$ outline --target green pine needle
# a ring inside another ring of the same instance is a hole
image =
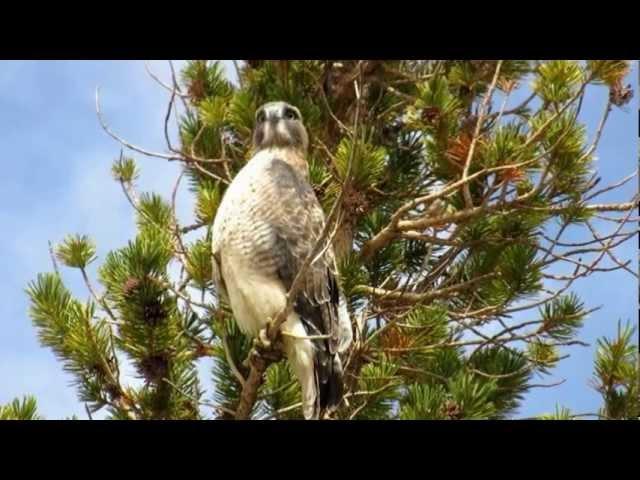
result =
[[[56,249],[56,257],[65,265],[74,268],[84,269],[90,263],[96,259],[96,248],[94,243],[87,235],[69,235],[65,239]]]

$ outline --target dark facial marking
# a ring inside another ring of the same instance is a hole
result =
[[[284,118],[288,120],[299,120],[299,116],[297,112],[293,109],[289,107],[285,107],[284,112]]]
[[[263,125],[258,125],[255,130],[253,140],[254,145],[257,147],[261,146],[262,143],[264,139],[264,129]]]

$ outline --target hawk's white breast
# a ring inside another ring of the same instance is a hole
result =
[[[269,318],[273,318],[286,306],[286,291],[277,277],[273,275],[269,268],[269,247],[273,240],[273,231],[268,220],[278,213],[278,200],[275,196],[268,169],[274,158],[283,158],[283,152],[278,150],[264,150],[254,156],[236,176],[224,195],[215,219],[212,232],[212,244],[213,254],[221,252],[221,276],[224,280],[229,302],[240,327],[246,333],[255,335],[264,327]]]

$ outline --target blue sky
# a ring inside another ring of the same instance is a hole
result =
[[[47,241],[59,242],[69,233],[88,234],[97,242],[98,264],[109,250],[122,246],[135,233],[134,216],[117,183],[110,178],[110,165],[119,152],[119,145],[102,131],[96,118],[94,104],[95,87],[100,85],[103,114],[113,129],[132,142],[151,150],[164,151],[163,125],[168,93],[147,76],[142,61],[0,61],[0,141],[3,159],[0,180],[0,224],[4,233],[0,238],[0,363],[0,404],[27,393],[37,396],[41,413],[48,418],[64,418],[73,414],[85,419],[84,407],[77,401],[70,377],[48,349],[41,348],[27,313],[28,306],[24,288],[39,272],[52,270]],[[595,339],[602,335],[614,335],[618,319],[637,321],[638,289],[636,279],[626,272],[616,271],[585,279],[572,288],[591,306],[604,305],[585,322],[579,338],[592,344],[590,348],[572,347],[565,352],[572,354],[544,382],[567,378],[565,383],[553,389],[536,389],[529,394],[520,412],[521,417],[552,411],[557,401],[579,413],[598,409],[599,398],[588,385],[592,370]],[[625,110],[613,109],[598,150],[596,167],[603,178],[602,186],[628,175],[637,167],[637,93]],[[179,166],[162,160],[135,155],[142,172],[139,182],[139,191],[155,190],[169,197]],[[585,99],[582,118],[592,136],[608,94],[606,88],[593,88]],[[636,178],[618,192],[602,197],[601,202],[628,201],[639,186]],[[82,299],[88,296],[76,270],[63,269],[66,284]],[[619,259],[633,259],[633,269],[637,268],[637,242],[633,239],[615,250]],[[192,219],[192,199],[185,191],[178,199],[178,212],[184,223]],[[164,79],[170,79],[167,62],[153,61],[150,66]],[[202,364],[204,386],[210,388],[208,363]],[[638,73],[635,64],[628,81],[636,89]]]

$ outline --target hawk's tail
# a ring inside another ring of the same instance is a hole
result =
[[[317,338],[299,340],[297,357],[304,355],[308,358],[306,366],[299,365],[300,376],[303,393],[303,411],[306,418],[323,418],[326,414],[330,414],[338,408],[343,397],[343,370],[339,354],[348,344],[340,337],[344,336],[343,327],[344,320],[339,317],[337,323],[331,315],[344,314],[349,321],[345,305],[341,306],[345,312],[340,311],[338,292],[336,287],[335,302],[319,305],[313,304],[304,295],[300,295],[295,304],[294,311],[300,318],[299,328],[304,331],[305,335]],[[326,332],[330,331],[334,325],[337,330],[336,335],[326,339]],[[349,335],[348,341],[352,340]]]
[[[343,393],[343,373],[341,361],[337,353],[332,354],[325,350],[316,349],[315,355],[315,371],[317,390],[316,406],[317,412],[317,417],[321,418],[326,413],[331,413],[337,409],[342,399]]]

